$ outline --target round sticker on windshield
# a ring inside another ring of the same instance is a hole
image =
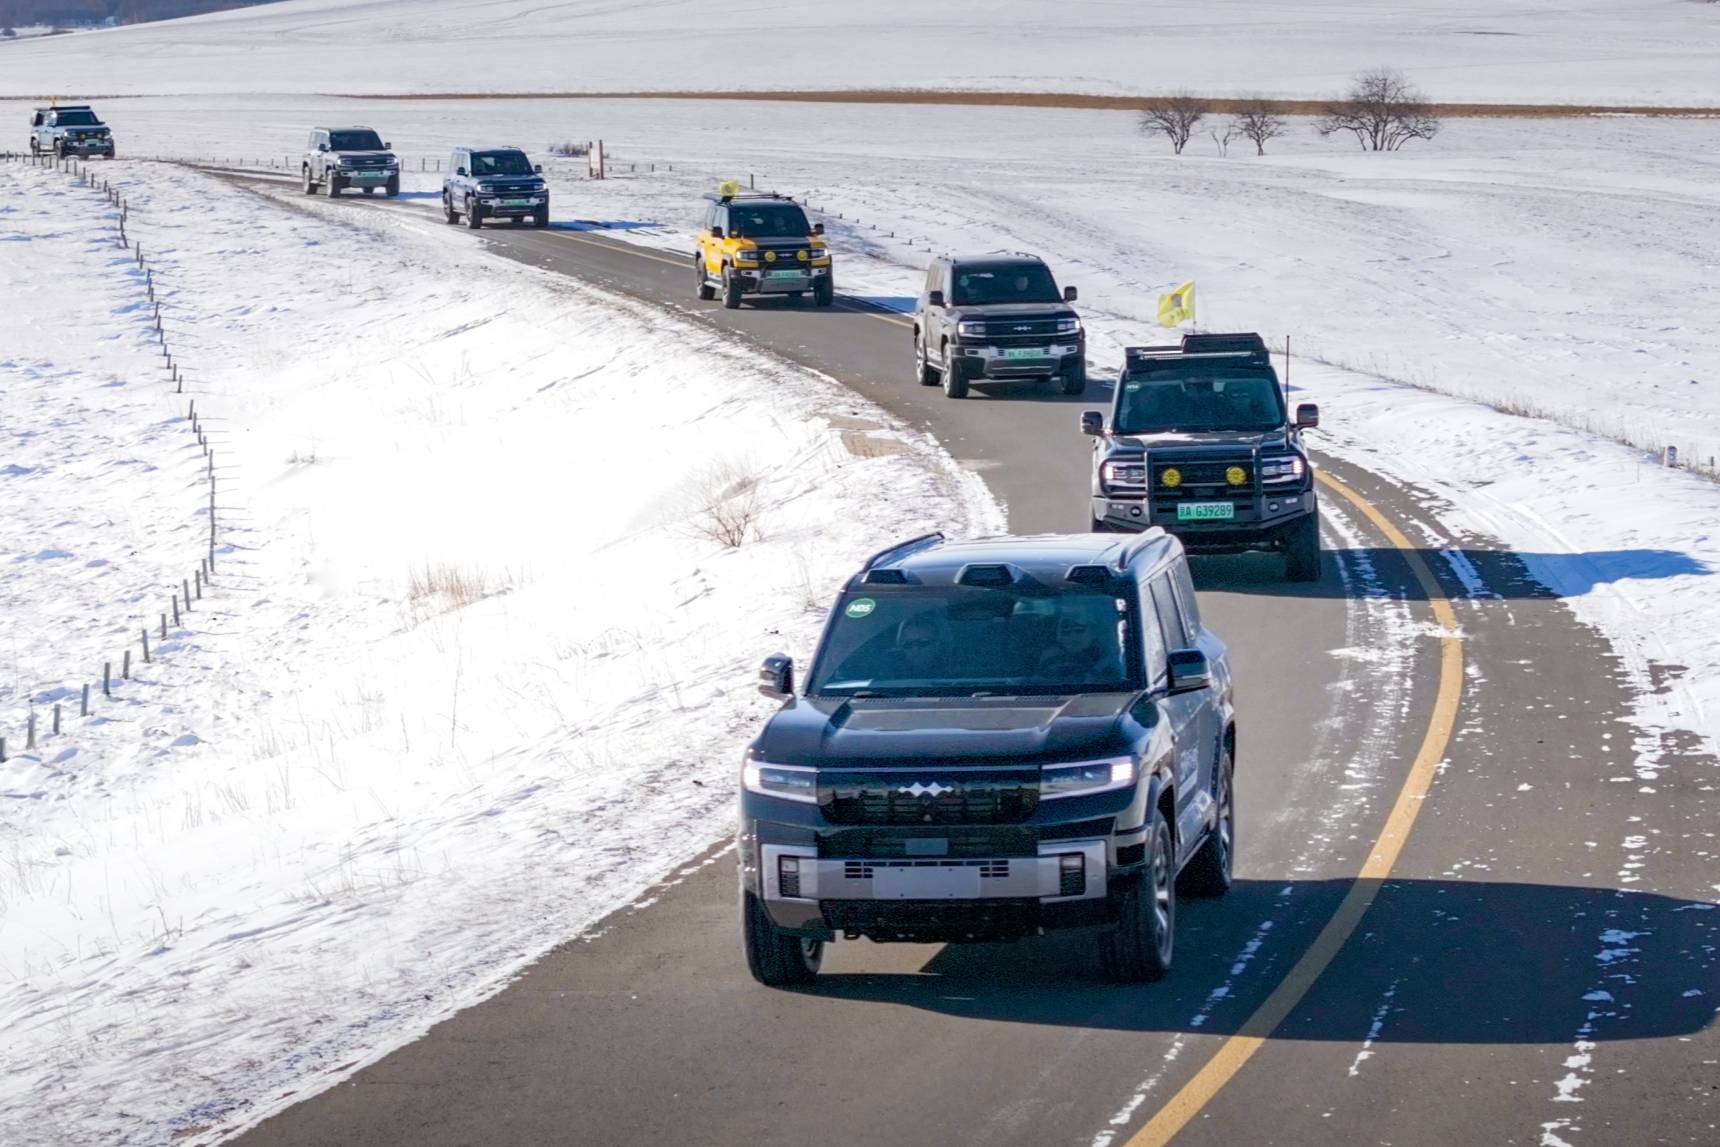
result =
[[[875,600],[868,598],[860,598],[850,601],[845,610],[845,616],[851,619],[859,619],[869,616],[876,608]]]

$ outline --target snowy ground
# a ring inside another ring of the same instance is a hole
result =
[[[288,212],[196,173],[118,163],[102,172],[127,184],[133,234],[153,253],[168,329],[218,450],[223,544],[214,592],[98,714],[0,769],[0,1142],[18,1144],[204,1141],[210,1128],[251,1121],[499,987],[515,969],[685,863],[726,831],[736,754],[768,703],[752,692],[751,665],[763,652],[811,648],[821,600],[869,547],[935,525],[970,533],[1000,528],[1000,515],[974,478],[830,381],[750,355],[648,309],[475,253],[463,237],[408,219],[363,226],[316,203]],[[136,273],[110,248],[103,200],[37,168],[0,164],[5,307],[0,310],[0,505],[7,649],[0,726],[21,731],[24,705],[126,641],[141,606],[194,563],[200,490],[174,397],[138,332]],[[731,550],[702,535],[699,505],[721,491],[757,506],[756,540]]]
[[[955,88],[1133,93],[1190,87],[1210,92],[1325,97],[1356,70],[1386,63],[1410,70],[1440,100],[1720,105],[1720,70],[1713,67],[1720,8],[1690,0],[1634,0],[1629,4],[1532,0],[1393,0],[1388,3],[1285,3],[1280,0],[1207,0],[1195,5],[1145,5],[1133,0],[1014,0],[935,6],[908,0],[837,4],[824,0],[771,0],[713,11],[696,0],[627,5],[591,0],[545,5],[532,0],[293,0],[260,8],[83,35],[74,43],[31,42],[0,47],[0,93],[481,92],[869,88]]]

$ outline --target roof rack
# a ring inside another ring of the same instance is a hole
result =
[[[1189,333],[1184,335],[1181,342],[1181,350],[1185,353],[1237,352],[1244,351],[1266,355],[1268,349],[1262,337],[1256,332],[1237,332],[1233,333]]]
[[[753,190],[725,192],[720,189],[714,192],[704,192],[703,199],[724,203],[740,200],[776,200],[790,202],[795,202],[792,196],[770,191],[761,191]]]
[[[946,536],[940,531],[935,531],[914,537],[879,551],[866,560],[862,567],[863,571],[870,570],[884,561],[893,558],[907,557],[911,553],[923,548],[929,548],[944,541]]]

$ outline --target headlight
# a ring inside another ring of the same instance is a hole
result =
[[[1064,766],[1047,766],[1042,769],[1040,787],[1042,800],[1074,795],[1084,795],[1124,788],[1135,781],[1136,764],[1130,757]]]
[[[398,159],[393,156],[389,156],[384,159],[384,166],[389,167],[398,167]]]
[[[811,254],[811,258],[813,262],[826,261],[830,260],[831,254],[828,248],[821,247],[812,249]]]
[[[1278,484],[1300,481],[1305,477],[1307,468],[1305,459],[1299,453],[1287,456],[1265,459],[1261,463],[1260,472],[1263,483]]]
[[[1140,462],[1117,462],[1107,461],[1101,465],[1101,480],[1106,489],[1123,487],[1144,489],[1147,481],[1145,464]]]
[[[477,191],[484,193],[494,193],[497,188],[493,182],[481,181],[477,185]]]
[[[750,757],[743,764],[742,782],[745,789],[754,793],[807,803],[817,803],[816,770],[811,768],[776,765],[755,760]]]
[[[751,264],[758,262],[759,254],[758,250],[748,249],[736,250],[734,257],[737,263]]]
[[[964,338],[986,338],[986,325],[984,321],[960,321],[957,327],[958,336]]]
[[[1081,323],[1076,317],[1058,319],[1056,323],[1056,335],[1073,335],[1081,332]]]

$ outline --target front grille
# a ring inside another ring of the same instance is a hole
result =
[[[1207,499],[1228,495],[1244,497],[1253,495],[1255,480],[1255,469],[1252,454],[1231,457],[1188,459],[1154,459],[1151,464],[1153,496],[1157,499],[1188,497]],[[1242,483],[1232,484],[1227,473],[1233,466],[1242,472]],[[1166,483],[1166,472],[1176,470],[1179,480],[1175,486]]]
[[[821,778],[819,797],[825,818],[836,825],[957,825],[1020,824],[1031,817],[1039,800],[1038,769],[1004,770],[922,771],[890,774],[831,774]]]
[[[790,266],[806,266],[811,260],[810,248],[802,247],[776,248],[759,249],[758,257],[761,264],[773,268],[785,269]],[[807,251],[807,260],[803,261],[798,258],[797,251]],[[766,257],[774,252],[775,260],[770,260]]]
[[[1010,874],[1010,861],[1006,859],[978,860],[901,860],[897,861],[853,860],[844,862],[844,880],[872,880],[878,869],[954,867],[959,868],[977,868],[981,879],[1007,879]]]
[[[1058,319],[1039,319],[1009,320],[995,319],[986,321],[985,329],[987,338],[991,340],[1007,340],[1017,338],[1041,340],[1057,334]]]
[[[955,829],[939,832],[933,837],[911,835],[912,830],[868,828],[848,828],[827,831],[819,839],[819,856],[833,858],[888,859],[945,857],[954,859],[1037,856],[1038,833],[1027,827],[997,827],[978,830]],[[914,849],[924,850],[941,845],[943,851],[910,851],[910,840]],[[1079,834],[1088,836],[1109,834],[1108,822],[1104,831]]]

